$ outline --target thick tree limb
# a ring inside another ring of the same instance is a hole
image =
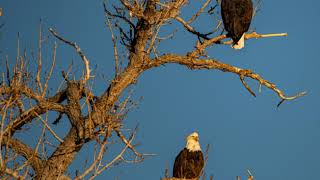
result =
[[[18,130],[24,125],[27,123],[31,122],[34,118],[38,117],[38,116],[43,114],[50,110],[53,110],[59,112],[65,112],[65,108],[60,104],[52,102],[46,101],[42,101],[36,106],[32,108],[31,108],[20,115],[8,125],[7,124],[6,128],[4,132],[4,135],[8,135],[8,134],[12,135],[14,134],[16,130]]]
[[[171,54],[167,54],[155,59],[151,61],[149,61],[149,68],[154,67],[168,63],[174,63],[186,66],[191,69],[215,69],[220,70],[224,72],[230,72],[239,75],[239,77],[243,80],[244,77],[248,77],[257,81],[261,84],[272,90],[277,93],[278,96],[283,100],[292,100],[305,95],[306,93],[307,92],[302,92],[296,95],[292,96],[286,96],[281,90],[276,87],[276,85],[264,79],[258,74],[254,73],[250,70],[247,70],[236,67],[219,61],[214,59],[203,59],[193,58],[189,56],[182,56]],[[252,95],[252,91],[248,89],[248,85],[244,84]]]
[[[39,179],[56,179],[62,176],[67,168],[71,163],[76,155],[80,150],[84,144],[85,143],[81,143],[77,140],[79,139],[76,127],[72,127],[69,132],[67,136],[64,138],[63,143],[62,142],[47,161],[44,166],[42,173],[37,174]]]

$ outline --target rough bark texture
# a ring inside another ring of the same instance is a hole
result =
[[[78,135],[77,130],[74,126],[69,132],[67,136],[64,138],[64,142],[60,144],[58,148],[56,150],[46,162],[42,171],[42,172],[38,178],[39,179],[57,179],[62,176],[64,176],[64,173],[73,160],[75,156],[79,151],[84,143],[79,144],[79,139]]]

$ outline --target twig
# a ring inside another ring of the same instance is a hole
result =
[[[118,136],[122,141],[122,142],[126,144],[126,146],[127,146],[133,151],[135,155],[141,158],[143,157],[142,154],[141,154],[135,150],[134,146],[130,143],[131,142],[127,140],[118,128],[114,128],[114,130],[117,134]]]
[[[239,75],[239,76],[242,83],[249,92],[255,97],[256,97],[256,95],[251,89],[247,83],[246,83],[244,79],[244,75],[243,74]]]
[[[105,147],[108,141],[107,140],[110,135],[111,131],[111,128],[108,128],[105,134],[103,141],[100,145],[100,149],[97,157],[92,163],[84,172],[84,173],[79,176],[76,177],[75,180],[79,180],[82,179],[93,170],[97,163],[101,161],[105,152],[106,148]]]
[[[151,51],[152,49],[153,51],[155,40],[157,39],[159,31],[160,31],[161,25],[158,25],[156,28],[155,32],[149,44],[148,51],[147,49],[147,53],[148,55]]]
[[[81,50],[81,48],[75,43],[67,40],[58,35],[52,28],[49,28],[49,30],[56,38],[69,45],[73,47],[74,47],[74,48],[81,58],[84,64],[85,68],[85,74],[83,79],[82,80],[83,83],[86,83],[90,78],[91,77],[90,74],[91,71],[89,65],[89,61],[86,57]]]
[[[38,117],[41,121],[48,129],[53,135],[60,143],[63,143],[63,141],[52,129],[47,123],[47,122],[43,120],[41,116],[37,114]]]
[[[18,180],[20,180],[24,179],[22,175],[21,177],[18,172],[10,169],[9,168],[5,168],[5,173]]]
[[[192,18],[190,18],[190,20],[186,23],[188,24],[192,23],[203,11],[208,5],[211,1],[212,0],[207,0],[199,10],[197,13],[192,16]]]
[[[202,38],[206,40],[210,40],[209,39],[208,35],[212,34],[212,32],[204,34],[201,33],[197,31],[186,22],[180,17],[179,18],[178,16],[174,18],[183,25],[187,30],[193,34],[197,35],[197,36]]]
[[[57,43],[55,41],[54,48],[53,57],[53,61],[48,75],[47,76],[44,86],[42,94],[42,98],[43,97],[45,96],[48,85],[49,80],[52,74],[54,66],[55,66],[56,58]]]
[[[8,60],[8,56],[6,56],[6,74],[9,87],[11,84],[10,70]]]
[[[247,170],[248,176],[248,180],[253,180],[253,176],[249,169]]]
[[[123,20],[130,25],[130,27],[134,29],[134,33],[136,31],[136,27],[135,26],[132,22],[133,21],[130,21],[127,17],[111,13],[107,8],[105,3],[103,4],[104,6],[104,10],[106,14],[106,15],[108,19],[108,15],[109,16],[122,19]]]
[[[115,77],[117,78],[120,73],[119,64],[119,59],[117,51],[117,46],[114,35],[113,29],[110,21],[108,17],[108,16],[107,14],[106,21],[107,19],[107,24],[109,28],[111,34],[111,38],[113,43],[114,56],[115,62]],[[106,12],[106,9],[105,10]]]
[[[130,138],[129,139],[128,143],[126,145],[118,155],[110,162],[101,168],[102,169],[97,170],[97,172],[90,177],[90,180],[92,180],[93,179],[107,168],[109,167],[116,162],[121,159],[124,153],[127,149],[133,140],[135,136],[136,130],[132,133],[132,134]]]
[[[35,79],[37,84],[37,86],[39,89],[40,93],[42,93],[42,86],[40,78],[42,66],[42,32],[41,19],[40,21],[39,30],[39,34],[38,47],[39,45],[38,54],[39,52],[38,57],[39,55],[38,60],[38,65]]]

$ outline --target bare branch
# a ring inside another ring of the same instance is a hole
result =
[[[209,4],[211,1],[212,0],[207,0],[202,6],[197,13],[192,16],[192,18],[190,18],[190,20],[186,23],[188,24],[192,23],[204,10]]]
[[[138,153],[135,149],[133,145],[126,139],[119,129],[120,128],[114,128],[114,129],[118,136],[122,141],[122,142],[126,144],[126,146],[130,148],[134,153],[135,155],[141,158],[143,158],[142,154]]]
[[[253,180],[253,176],[249,169],[247,170],[248,176],[248,180]]]
[[[124,7],[128,10],[131,15],[132,13],[132,16],[137,16],[135,17],[140,18],[144,17],[143,10],[143,9],[139,4],[139,3],[134,4],[136,5],[132,5],[126,0],[120,0],[120,1]]]
[[[10,70],[8,60],[8,56],[6,56],[6,76],[9,87],[11,84]]]
[[[209,33],[203,34],[193,29],[195,28],[192,27],[180,17],[175,17],[175,19],[183,25],[187,30],[193,34],[197,35],[197,36],[207,40],[209,40],[209,38],[207,36],[213,33]]]
[[[227,37],[224,33],[223,35],[217,36],[213,38],[206,40],[205,39],[202,43],[198,41],[196,45],[196,49],[189,53],[188,52],[188,56],[195,57],[197,57],[204,54],[204,50],[208,47],[214,44],[230,44],[234,43],[232,41],[222,42],[222,40],[227,38]],[[251,33],[245,34],[245,39],[249,39],[254,38],[258,39],[259,38],[272,37],[276,37],[281,36],[279,37],[286,36],[287,36],[287,33],[268,34],[259,34],[255,32]]]
[[[39,47],[38,54],[39,52],[38,56],[39,54],[38,61],[38,65],[35,79],[37,84],[38,89],[39,88],[41,94],[42,92],[42,86],[40,78],[42,66],[42,26],[40,21],[39,30],[39,36],[38,45]]]
[[[97,163],[101,161],[106,150],[106,147],[105,147],[108,141],[107,140],[110,135],[111,131],[111,126],[108,126],[108,128],[105,134],[105,136],[101,144],[100,145],[100,149],[97,157],[90,166],[86,169],[84,173],[79,176],[75,178],[75,180],[79,180],[84,178],[86,176],[93,170]]]
[[[49,81],[50,78],[52,74],[54,66],[55,66],[56,58],[57,43],[55,41],[54,48],[53,56],[53,60],[48,76],[47,74],[46,82],[45,82],[42,94],[42,98],[43,97],[45,96]]]
[[[127,18],[127,17],[111,13],[107,8],[105,3],[103,4],[104,6],[104,10],[106,14],[106,15],[108,19],[108,15],[109,16],[122,19],[123,20],[131,26],[129,27],[132,27],[136,32],[136,28],[132,21]]]
[[[12,136],[15,131],[20,129],[22,126],[31,121],[36,117],[48,111],[48,110],[52,110],[60,112],[65,112],[65,108],[61,105],[60,104],[47,101],[44,101],[39,104],[39,105],[32,108],[31,108],[23,113],[10,123],[7,126],[4,132],[4,133],[6,136],[9,132]]]
[[[49,30],[56,38],[69,45],[73,47],[74,47],[74,48],[81,58],[84,64],[85,68],[85,74],[83,80],[82,78],[83,83],[86,83],[90,78],[91,77],[90,74],[91,71],[89,65],[89,61],[86,57],[81,50],[81,48],[75,43],[67,40],[58,35],[52,28],[49,28]]]
[[[133,140],[135,136],[136,131],[134,131],[129,139],[128,143],[126,145],[118,155],[110,162],[104,166],[100,169],[95,172],[95,174],[93,174],[90,178],[90,180],[94,179],[94,178],[106,169],[108,168],[116,162],[120,160],[122,157],[124,153],[124,151],[125,153],[127,149]]]
[[[251,32],[253,33],[245,34],[245,39],[249,39],[254,38],[258,39],[261,38],[276,37],[284,37],[289,35],[286,33],[281,33],[265,34],[259,34],[255,32]],[[219,44],[233,44],[233,42],[231,39],[230,41],[222,42]]]
[[[248,77],[257,81],[261,84],[272,90],[277,93],[280,98],[286,100],[292,100],[305,95],[306,93],[307,92],[302,92],[296,95],[292,96],[287,96],[280,90],[276,87],[276,85],[264,79],[258,74],[254,73],[250,70],[247,70],[243,69],[223,63],[214,59],[201,59],[193,58],[189,56],[182,56],[171,54],[167,54],[153,60],[149,62],[150,69],[151,67],[155,67],[167,63],[174,63],[187,66],[188,68],[193,69],[216,69],[220,70],[224,72],[230,72],[238,75],[243,78],[244,77]]]
[[[17,139],[5,137],[3,139],[3,144],[2,142],[1,146],[6,144],[13,150],[18,154],[23,156],[30,164],[36,173],[40,173],[43,166],[43,162],[42,159],[38,156],[36,152],[28,146],[19,140]]]
[[[63,143],[63,141],[52,129],[47,123],[48,122],[44,121],[40,115],[37,115],[40,120],[52,134],[60,143]]]
[[[5,168],[4,172],[10,176],[18,180],[20,180],[24,179],[22,175],[21,177],[18,172],[10,169],[9,168]]]
[[[111,38],[113,43],[114,56],[115,62],[115,77],[117,78],[120,73],[119,64],[119,59],[117,51],[117,46],[116,41],[115,39],[113,30],[112,25],[108,17],[106,17],[107,23],[108,26],[111,34]]]
[[[256,95],[251,89],[247,83],[245,82],[244,78],[244,74],[242,74],[239,76],[242,83],[249,92],[255,97],[256,97]]]

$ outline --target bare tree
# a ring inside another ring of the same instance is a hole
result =
[[[75,179],[82,179],[86,177],[93,179],[104,171],[120,162],[141,162],[146,155],[138,152],[132,142],[135,136],[136,128],[127,134],[122,127],[122,121],[128,112],[136,104],[131,99],[131,93],[125,93],[131,85],[135,84],[139,76],[147,70],[172,63],[187,67],[191,70],[198,69],[207,69],[218,70],[238,75],[240,80],[246,89],[255,97],[255,94],[247,84],[244,78],[250,78],[275,92],[279,97],[281,102],[297,98],[305,94],[305,92],[292,96],[287,96],[272,83],[251,70],[233,66],[213,58],[209,58],[206,51],[207,48],[231,43],[222,31],[220,18],[216,19],[215,25],[210,32],[205,33],[197,31],[194,27],[199,23],[198,18],[208,12],[215,13],[218,5],[210,0],[205,0],[199,10],[189,19],[184,19],[181,11],[184,6],[188,6],[187,0],[121,0],[117,1],[107,1],[104,6],[107,27],[109,28],[112,39],[115,65],[113,79],[102,94],[98,96],[93,93],[90,81],[94,78],[91,71],[90,61],[78,45],[59,34],[56,30],[49,28],[49,32],[58,40],[71,46],[78,54],[83,64],[83,76],[74,79],[69,76],[70,69],[62,74],[64,80],[62,88],[57,88],[54,92],[50,91],[50,79],[55,65],[57,44],[53,48],[52,65],[45,77],[42,65],[42,45],[43,41],[41,27],[39,35],[39,46],[37,67],[35,71],[31,71],[25,54],[20,54],[19,45],[15,66],[9,67],[8,62],[5,71],[1,72],[2,80],[0,88],[1,125],[0,142],[0,171],[3,178],[12,177],[18,179],[32,178],[39,179],[70,179],[67,169],[84,145],[91,141],[96,142],[93,160],[89,163],[84,171],[77,173]],[[161,52],[157,49],[164,40],[168,40],[175,35],[176,31],[165,37],[160,37],[161,27],[170,26],[173,22],[179,22],[181,29],[193,34],[198,39],[194,42],[190,42],[190,51],[184,54]],[[19,138],[16,134],[31,131],[30,126],[40,126],[42,130],[38,137],[38,141],[35,146],[30,145]],[[55,112],[59,115],[52,124],[59,124],[64,115],[71,125],[66,135],[59,134],[53,130],[49,112]],[[107,147],[118,144],[112,142],[112,138],[117,138],[124,146],[114,158],[108,162],[103,161],[107,151]],[[272,34],[260,34],[253,32],[246,35],[245,39],[279,36],[286,36],[286,33]],[[132,160],[125,159],[122,154],[129,150],[132,154]],[[52,140],[46,137],[45,133],[49,133],[56,139]],[[125,56],[119,56],[119,51],[124,52]],[[47,150],[51,148],[52,154]]]

